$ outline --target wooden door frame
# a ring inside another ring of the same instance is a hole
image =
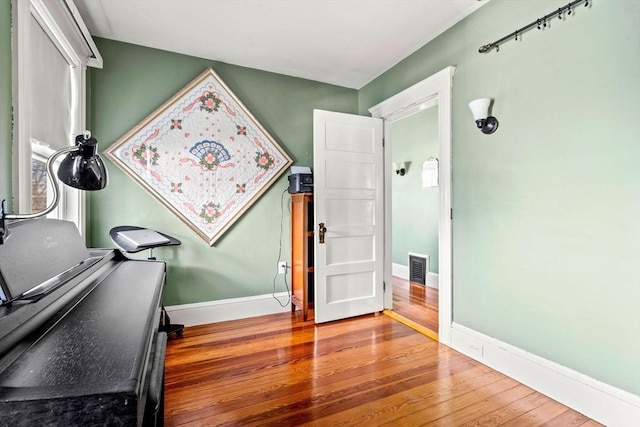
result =
[[[446,345],[451,344],[451,326],[453,321],[452,304],[452,210],[451,187],[452,83],[455,67],[451,65],[369,109],[372,117],[384,119],[384,195],[384,281],[389,285],[384,297],[385,308],[392,309],[392,268],[391,245],[392,240],[391,195],[392,160],[391,155],[391,124],[416,112],[437,105],[438,111],[439,203],[439,320],[438,337],[440,342]]]

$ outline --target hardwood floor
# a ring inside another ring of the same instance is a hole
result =
[[[559,426],[595,426],[599,424],[511,379],[435,341],[384,315],[373,315],[319,325],[301,320],[301,313],[280,314],[186,328],[182,338],[169,341],[166,359],[165,426],[210,426],[217,425],[240,426],[298,426],[302,425],[333,426],[369,425],[374,426],[462,425]]]
[[[393,311],[403,316],[436,333],[438,332],[438,301],[439,295],[437,289],[432,288],[422,285],[411,283],[407,280],[396,277],[392,277],[393,291]]]

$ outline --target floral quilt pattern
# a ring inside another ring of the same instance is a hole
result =
[[[229,89],[212,69],[208,69],[125,135],[105,150],[105,154],[122,170],[155,197],[211,245],[228,229],[291,164],[292,160]]]

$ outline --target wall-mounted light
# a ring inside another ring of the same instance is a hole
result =
[[[499,123],[495,117],[489,115],[489,109],[491,102],[491,98],[482,98],[471,101],[469,104],[470,109],[476,122],[478,128],[485,134],[492,134],[497,130]]]
[[[406,162],[393,162],[393,167],[397,175],[404,176],[406,172]]]
[[[55,161],[59,156],[67,154],[58,167],[57,177],[61,181],[71,187],[83,190],[100,190],[106,187],[108,180],[106,167],[97,152],[97,141],[88,130],[75,138],[75,146],[65,147],[52,154],[47,161],[46,168],[53,192],[53,200],[49,206],[40,212],[29,214],[14,214],[6,212],[6,201],[3,200],[0,210],[0,245],[9,237],[8,220],[14,220],[33,219],[47,215],[54,210],[59,201],[59,191],[58,184],[54,178],[55,174],[53,168]]]

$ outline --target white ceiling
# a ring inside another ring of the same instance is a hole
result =
[[[487,2],[472,0],[75,0],[76,5],[92,35],[272,72],[358,89],[378,76]]]

